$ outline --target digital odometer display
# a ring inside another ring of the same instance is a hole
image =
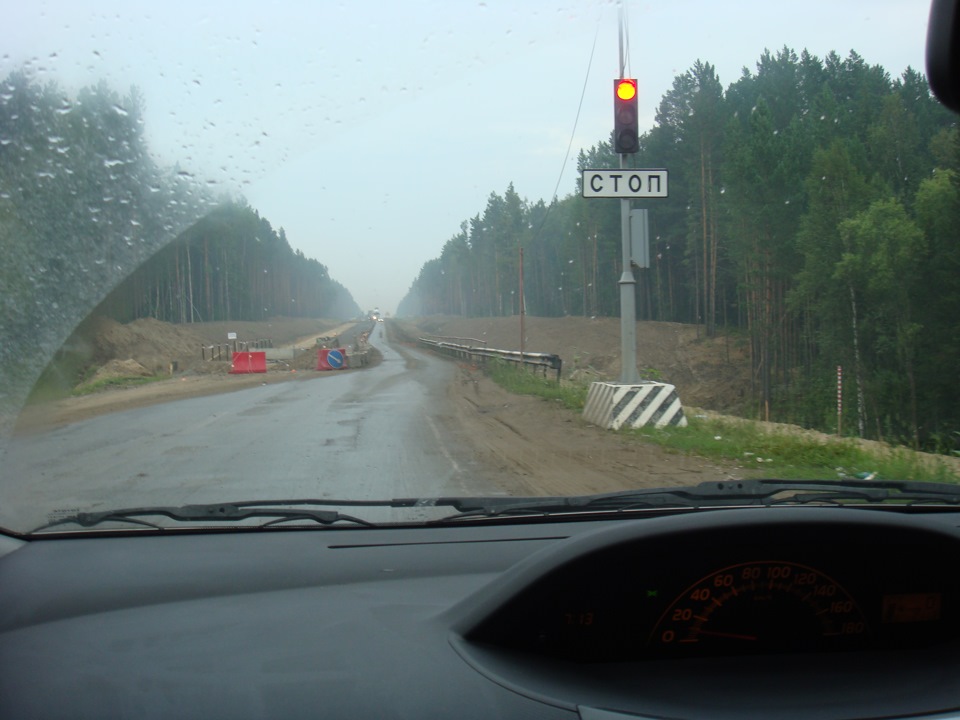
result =
[[[673,600],[654,627],[647,643],[663,650],[683,653],[685,648],[718,652],[804,651],[855,646],[871,631],[868,621],[855,599],[835,580],[813,567],[782,560],[759,560],[724,567],[710,573],[685,589]]]
[[[882,619],[884,623],[907,623],[940,621],[941,617],[942,593],[910,593],[887,595],[883,596]]]

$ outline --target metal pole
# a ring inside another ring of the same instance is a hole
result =
[[[525,346],[525,314],[524,291],[523,264],[523,249],[521,245],[519,249],[519,271],[520,315],[520,360],[522,364]]]
[[[635,291],[636,281],[632,269],[630,226],[630,199],[623,198],[620,202],[621,210],[622,261],[623,271],[619,282],[620,288],[621,340],[621,363],[620,384],[637,385],[640,381],[637,369],[636,346],[636,314]],[[624,38],[625,32],[623,3],[618,7],[618,32],[620,78],[624,77],[625,67]],[[620,154],[620,169],[626,169],[626,154]]]
[[[619,282],[620,288],[621,323],[621,364],[620,383],[630,385],[639,384],[640,380],[637,368],[636,339],[636,308],[635,293],[636,281],[632,269],[632,258],[630,238],[630,200],[625,198],[620,200],[621,206],[621,223],[623,271]],[[626,155],[620,154],[620,169],[626,169]]]

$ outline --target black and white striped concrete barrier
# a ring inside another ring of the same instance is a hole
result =
[[[635,428],[651,425],[658,427],[685,427],[687,423],[680,400],[673,385],[650,381],[635,385],[600,382],[591,383],[583,413],[584,420],[608,429],[619,429],[624,426]]]

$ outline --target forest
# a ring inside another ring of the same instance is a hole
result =
[[[352,317],[361,313],[348,291],[331,277],[324,265],[292,249],[282,228],[278,230],[245,203],[214,193],[217,187],[177,167],[162,168],[148,152],[143,119],[144,99],[135,86],[122,95],[103,82],[73,94],[21,70],[0,81],[0,253],[0,329],[3,337],[16,339],[0,348],[0,361],[21,386],[38,373],[15,344],[21,340],[52,354],[92,308],[122,321],[148,316],[168,321],[256,320],[271,316]]]
[[[637,319],[697,324],[705,338],[725,332],[749,345],[753,391],[747,415],[836,432],[837,368],[844,373],[845,433],[944,452],[960,452],[960,249],[957,242],[960,214],[957,119],[932,97],[924,76],[909,67],[897,78],[851,51],[845,59],[833,52],[823,58],[785,48],[766,53],[725,90],[712,64],[700,60],[677,78],[659,103],[654,127],[641,134],[640,151],[629,158],[628,167],[668,169],[669,197],[632,204],[650,210],[651,268],[637,271]],[[522,247],[525,312],[538,316],[619,316],[620,212],[618,199],[582,199],[579,184],[569,195],[549,201],[522,199],[511,183],[502,194],[490,193],[485,209],[465,221],[436,258],[425,263],[399,308],[399,314],[512,315],[520,312],[519,271]],[[620,167],[609,139],[579,152],[579,169]]]

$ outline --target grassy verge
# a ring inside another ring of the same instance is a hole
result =
[[[569,409],[582,412],[589,386],[566,382],[559,383],[555,380],[536,375],[530,370],[520,368],[506,361],[501,362],[490,362],[487,367],[487,372],[494,381],[508,391],[516,394],[531,395],[560,402]]]
[[[787,479],[820,478],[826,479],[874,476],[881,479],[929,481],[959,483],[960,479],[947,462],[936,456],[894,447],[871,450],[853,440],[786,432],[771,432],[750,421],[734,421],[688,416],[688,427],[663,429],[649,428],[622,431],[624,436],[659,445],[675,452],[738,463],[746,477],[767,476]],[[532,395],[559,402],[571,410],[582,412],[589,389],[587,385],[567,382],[560,383],[534,375],[507,363],[495,363],[487,367],[491,378],[505,389],[516,394]]]
[[[767,431],[748,421],[736,422],[688,416],[688,427],[664,429],[642,428],[625,432],[675,451],[704,457],[738,462],[747,476],[764,476],[790,479],[872,477],[880,479],[932,481],[958,483],[960,479],[942,459],[895,446],[871,451],[854,440],[813,436],[800,433]]]
[[[122,377],[108,378],[84,383],[76,387],[72,392],[72,396],[83,396],[88,395],[108,389],[112,389],[139,386],[169,378],[162,376],[153,376],[151,377]]]

